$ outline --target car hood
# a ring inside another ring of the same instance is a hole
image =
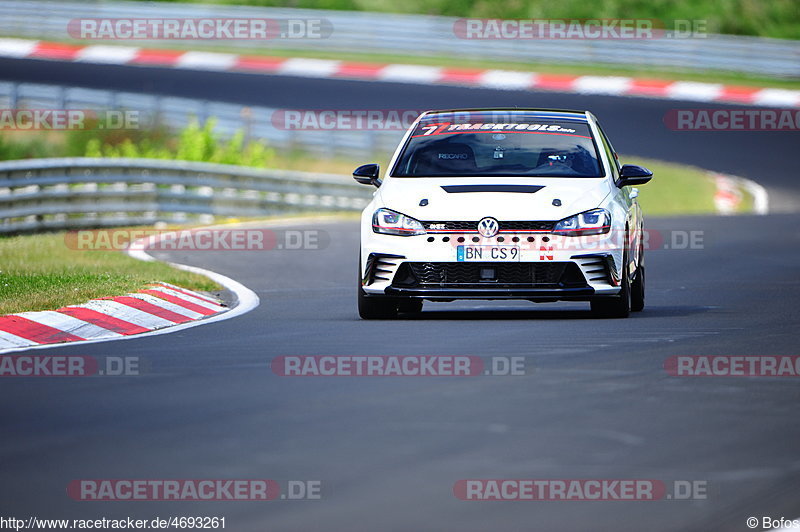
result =
[[[477,220],[487,216],[502,220],[559,220],[573,214],[598,207],[611,191],[611,184],[607,178],[513,178],[492,177],[403,178],[387,178],[378,190],[383,206],[401,213],[424,221]],[[561,206],[554,205],[555,200],[560,200]]]

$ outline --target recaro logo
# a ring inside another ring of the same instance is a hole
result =
[[[468,155],[465,153],[439,153],[438,156],[439,159],[467,159]]]

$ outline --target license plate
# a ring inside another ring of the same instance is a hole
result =
[[[520,255],[519,246],[471,246],[459,245],[457,248],[457,262],[518,262]]]

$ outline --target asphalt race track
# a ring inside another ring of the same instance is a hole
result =
[[[593,320],[586,304],[543,305],[494,302],[428,303],[419,318],[372,322],[359,321],[355,309],[358,226],[352,221],[298,227],[327,231],[331,245],[319,250],[173,253],[158,257],[207,268],[233,277],[258,293],[262,306],[242,317],[156,337],[52,349],[39,353],[142,357],[143,376],[70,379],[3,379],[0,507],[18,516],[65,518],[225,515],[231,531],[520,530],[745,531],[748,516],[800,517],[800,465],[797,378],[686,378],[669,376],[662,364],[672,355],[797,355],[800,246],[800,216],[789,212],[760,216],[649,219],[646,226],[667,235],[702,231],[703,248],[648,250],[648,299],[645,311],[626,320]],[[665,128],[661,119],[668,109],[707,107],[699,103],[547,93],[522,92],[1,60],[0,78],[155,92],[292,108],[403,108],[519,105],[592,109],[621,152],[673,160],[749,177],[767,186],[776,211],[798,211],[800,188],[796,181],[798,133],[675,133]],[[321,480],[322,500],[254,502],[76,502],[64,493],[71,479],[253,478]],[[431,355],[526,356],[526,376],[454,378],[310,378],[277,376],[268,365],[276,355]],[[472,478],[626,479],[695,480],[708,482],[706,500],[558,502],[464,502],[453,496],[454,482]]]

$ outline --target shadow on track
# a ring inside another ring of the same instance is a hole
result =
[[[614,321],[596,317],[588,310],[567,309],[563,310],[513,310],[509,309],[487,310],[483,309],[479,310],[461,309],[457,310],[425,310],[417,314],[400,314],[398,319],[411,321],[418,320],[591,320]],[[666,317],[682,317],[705,313],[712,309],[702,306],[666,306],[664,307],[653,307],[637,313],[632,313],[628,319],[642,319]]]

